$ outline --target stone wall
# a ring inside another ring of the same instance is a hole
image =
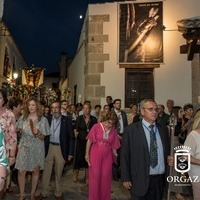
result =
[[[87,57],[85,68],[84,70],[85,74],[85,100],[90,100],[92,104],[93,108],[96,105],[101,103],[101,97],[105,97],[105,86],[101,85],[101,73],[104,73],[104,61],[110,60],[109,59],[109,54],[104,54],[103,49],[104,43],[109,41],[108,40],[108,35],[104,35],[103,32],[103,23],[109,21],[109,15],[94,15],[88,17],[87,27],[86,30],[88,30],[86,41],[86,59]]]

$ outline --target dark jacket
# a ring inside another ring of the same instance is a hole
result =
[[[157,118],[157,123],[161,124],[161,125],[165,126],[169,124],[170,115],[169,115],[164,112],[161,117],[160,115],[159,117],[159,114]]]
[[[123,123],[124,128],[124,130],[126,126],[127,128],[128,123],[127,116],[125,112],[123,111],[121,111],[121,115]],[[118,120],[117,127],[117,132],[120,133],[120,124]],[[116,112],[114,110],[111,112]]]
[[[73,156],[74,154],[74,137],[72,125],[72,121],[70,117],[61,115],[60,139],[60,145],[62,154],[64,159],[67,160],[69,155]],[[46,136],[45,139],[45,157],[48,153],[49,144],[50,140],[50,136]],[[49,124],[51,127],[52,117],[51,115],[48,119]]]
[[[123,133],[121,152],[121,178],[123,182],[130,181],[131,181],[133,186],[132,185],[131,192],[134,194],[140,196],[144,196],[147,191],[149,184],[150,157],[147,140],[146,141],[146,136],[142,125],[142,121],[139,122],[135,123],[134,123],[128,126],[125,130],[124,135]],[[158,129],[163,146],[164,157],[165,163],[165,170],[167,167],[167,157],[169,154],[169,140],[168,131],[166,127],[162,127],[161,125],[157,124]]]

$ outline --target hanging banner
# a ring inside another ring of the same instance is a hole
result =
[[[7,78],[10,78],[11,71],[11,67],[9,58],[8,49],[9,48],[5,47],[4,59],[3,72],[3,76]]]
[[[22,84],[30,86],[37,87],[41,85],[42,83],[43,85],[44,69],[38,68],[23,68],[22,71]]]
[[[162,30],[163,24],[163,6],[162,2],[148,2],[144,3],[120,3],[118,8],[119,18],[119,63],[139,63],[143,64],[148,63],[163,63],[163,28]]]

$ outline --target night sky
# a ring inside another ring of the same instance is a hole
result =
[[[54,71],[58,71],[58,61],[59,61],[61,52],[66,52],[69,58],[73,57],[75,54],[86,10],[89,3],[94,3],[111,2],[111,0],[56,0],[6,0],[4,7],[4,14],[3,19],[7,25],[18,46],[27,62],[30,67],[33,63],[37,67],[42,67],[46,69],[46,73]],[[84,15],[82,19],[79,18],[80,15]]]

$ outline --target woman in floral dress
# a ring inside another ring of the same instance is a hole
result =
[[[1,192],[4,187],[5,182],[6,178],[6,170],[8,163],[8,159],[6,155],[6,151],[4,137],[3,132],[0,124],[0,190]]]
[[[14,115],[16,122],[17,122],[21,115],[23,107],[23,100],[20,99],[20,98],[13,96],[14,97],[10,97],[7,106],[8,104],[8,107],[12,112]],[[6,189],[6,193],[12,193],[14,192],[12,186],[12,181],[15,184],[17,184],[17,176],[18,172],[17,171],[14,167],[15,163],[14,164],[10,166],[10,172],[8,176],[7,177],[6,184],[7,182]],[[21,133],[16,131],[17,137],[17,146],[19,143],[19,141],[21,137]]]
[[[11,165],[15,162],[15,158],[17,143],[17,138],[15,124],[15,118],[13,113],[9,110],[8,110],[6,106],[8,101],[6,96],[6,92],[4,90],[0,89],[0,122],[4,135],[5,142],[6,148],[6,154],[9,159],[9,164]]]
[[[11,111],[7,109],[7,101],[8,103],[7,95],[5,90],[0,89],[0,124],[2,129],[5,142],[6,154],[7,157],[9,161],[9,166],[7,169],[7,177],[5,187],[6,185],[6,189],[8,188],[10,181],[10,166],[11,166],[15,163],[15,159],[17,143],[17,136],[15,126],[15,119],[14,115]],[[2,189],[2,192],[0,194],[0,199],[2,198],[3,194],[4,191]]]
[[[16,125],[17,129],[22,131],[22,136],[19,145],[15,168],[18,169],[18,177],[20,193],[19,200],[24,200],[25,182],[25,176],[27,171],[32,171],[32,183],[31,196],[31,200],[35,200],[35,193],[39,178],[39,173],[44,167],[45,150],[44,147],[44,137],[49,134],[49,125],[47,119],[43,115],[42,111],[40,108],[40,102],[33,98],[28,99],[24,108],[24,112],[18,121]]]

